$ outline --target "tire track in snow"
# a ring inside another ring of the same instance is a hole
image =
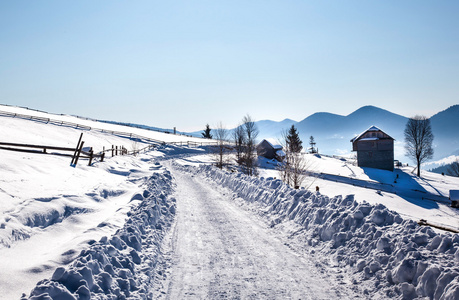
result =
[[[176,223],[173,230],[165,241],[164,249],[171,265],[163,282],[164,289],[158,298],[175,299],[199,298],[214,299],[337,299],[338,292],[329,289],[327,281],[319,276],[310,263],[291,250],[287,245],[275,238],[269,228],[255,220],[252,215],[228,201],[228,197],[212,189],[203,179],[171,169],[177,184],[176,194],[177,204]]]

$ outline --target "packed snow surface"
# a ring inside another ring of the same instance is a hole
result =
[[[328,280],[311,262],[290,249],[282,240],[272,235],[272,231],[266,223],[260,222],[250,213],[233,204],[232,193],[217,188],[206,178],[182,171],[175,166],[172,173],[176,179],[177,189],[174,196],[177,200],[177,218],[166,245],[169,268],[162,283],[162,288],[156,298],[175,299],[193,298],[200,299],[259,299],[263,298],[286,299],[330,299],[342,297],[352,298],[335,284],[330,285]],[[327,290],[322,287],[328,285]]]
[[[424,172],[422,179],[416,178],[408,167],[392,172],[358,168],[349,160],[316,155],[309,156],[311,174],[299,190],[292,189],[278,180],[274,162],[260,160],[262,167],[259,179],[211,167],[212,158],[205,147],[193,148],[169,145],[158,145],[135,156],[108,156],[104,162],[97,161],[89,167],[86,160],[71,168],[69,157],[7,151],[1,150],[0,197],[0,299],[56,299],[180,299],[184,298],[299,299],[379,299],[392,298],[459,299],[459,235],[416,224],[420,218],[458,229],[458,212],[447,205],[448,192],[459,185],[457,178]],[[74,147],[82,130],[17,118],[1,117],[1,141]],[[144,148],[148,143],[98,131],[84,130],[83,139],[87,145],[99,148],[119,145],[128,148]],[[186,142],[188,137],[163,134],[173,141]],[[122,132],[139,129],[125,127]],[[41,113],[51,119],[57,116]]]

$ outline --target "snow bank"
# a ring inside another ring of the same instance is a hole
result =
[[[371,205],[367,203],[358,203],[352,195],[344,197],[340,196],[331,198],[302,189],[295,190],[283,184],[280,180],[248,177],[240,173],[230,174],[210,166],[193,167],[189,166],[181,166],[183,170],[207,177],[222,186],[234,190],[234,198],[241,198],[248,202],[262,205],[262,211],[272,218],[272,227],[291,220],[305,229],[301,233],[311,254],[316,253],[325,260],[330,260],[334,267],[345,270],[350,282],[361,287],[363,292],[370,297],[412,299],[418,297],[426,297],[432,299],[459,299],[459,234],[437,234],[429,227],[421,227],[411,220],[405,220],[395,212],[389,210],[383,205]]]
[[[154,173],[147,182],[144,191],[133,196],[131,201],[140,201],[138,205],[129,212],[126,224],[111,237],[104,237],[97,242],[93,241],[91,246],[86,250],[81,251],[80,255],[67,268],[61,267],[56,269],[51,279],[41,280],[32,291],[28,299],[152,299],[152,287],[161,240],[165,232],[170,225],[175,214],[175,200],[169,197],[173,187],[171,174],[167,171],[163,173]],[[27,299],[25,294],[22,299]]]

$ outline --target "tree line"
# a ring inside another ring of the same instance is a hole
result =
[[[243,118],[241,123],[231,132],[227,130],[221,122],[219,122],[214,130],[214,138],[216,141],[216,146],[213,147],[212,151],[214,155],[214,160],[217,167],[222,168],[229,163],[228,154],[234,151],[237,165],[238,165],[243,173],[252,176],[258,176],[256,148],[256,139],[259,133],[259,131],[254,120],[250,115],[243,116]],[[202,133],[202,136],[206,138],[212,138],[211,129],[207,123],[206,128]],[[231,139],[233,146],[228,143]]]
[[[216,140],[216,145],[211,149],[214,156],[214,162],[217,167],[222,168],[230,163],[229,153],[234,153],[234,161],[243,173],[250,176],[256,176],[259,174],[258,169],[258,157],[256,148],[257,146],[256,140],[259,133],[255,120],[250,115],[246,115],[235,129],[231,131],[227,130],[220,121],[212,131],[208,123],[202,133],[203,138],[212,138]],[[281,143],[285,154],[279,163],[277,168],[281,178],[285,183],[298,188],[305,179],[309,165],[304,156],[302,142],[296,128],[293,124],[290,129],[284,133]],[[318,153],[313,135],[311,135],[308,149],[310,153]]]

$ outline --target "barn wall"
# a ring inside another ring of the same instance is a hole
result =
[[[354,143],[354,145],[353,149],[356,151],[376,151],[374,150],[385,151],[392,150],[393,148],[393,140],[389,139],[381,139],[383,140],[367,141],[358,141]]]
[[[388,170],[393,172],[394,166],[394,150],[389,150],[385,151],[357,151],[358,167],[367,167]]]
[[[388,170],[393,172],[394,166],[394,159],[393,140],[389,139],[385,140],[367,141],[357,141],[354,146],[357,151],[357,158],[359,167],[367,167]]]

